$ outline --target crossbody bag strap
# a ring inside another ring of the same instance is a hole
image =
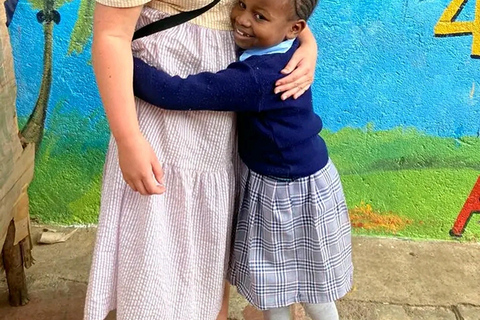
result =
[[[132,41],[164,30],[177,26],[195,18],[211,9],[221,1],[219,0],[214,0],[206,6],[195,10],[183,12],[164,18],[146,25],[139,29],[135,31]]]

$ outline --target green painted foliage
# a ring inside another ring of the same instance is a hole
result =
[[[77,19],[72,32],[69,45],[68,54],[76,53],[79,54],[83,52],[85,46],[88,42],[92,34],[93,22],[94,0],[81,0],[80,6]]]
[[[403,219],[411,221],[404,229],[397,231],[396,236],[412,238],[449,239],[448,233],[463,204],[480,173],[480,158],[478,154],[480,139],[475,137],[465,137],[460,140],[428,136],[414,130],[395,129],[386,131],[376,131],[346,128],[335,133],[324,131],[323,135],[329,147],[330,155],[340,172],[349,208],[357,207],[362,203],[368,203],[378,213],[393,214]],[[42,222],[67,224],[78,223],[96,223],[98,215],[100,184],[108,134],[107,124],[100,109],[87,117],[72,112],[63,114],[60,103],[53,112],[42,147],[37,158],[36,175],[30,190],[33,217]],[[476,215],[470,222],[464,236],[465,239],[476,240],[480,238],[480,215]],[[354,229],[354,233],[373,235],[393,235],[381,230]]]
[[[423,169],[419,170],[389,171],[357,174],[342,175],[348,207],[352,208],[359,205],[362,201],[367,203],[380,212],[386,213],[390,212],[404,219],[413,221],[394,235],[398,236],[412,238],[443,239],[450,239],[449,231],[479,175],[479,171],[470,169]],[[466,229],[465,238],[476,238],[480,241],[480,215],[473,218]],[[360,229],[354,229],[357,234],[387,235],[390,233]]]
[[[396,129],[385,131],[377,131],[346,128],[336,133],[327,132],[323,134],[329,147],[329,153],[339,170],[344,186],[348,206],[352,208],[364,202],[369,204],[379,212],[392,213],[413,222],[396,235],[413,238],[449,239],[448,233],[477,179],[480,175],[480,158],[477,153],[480,148],[480,139],[476,137],[465,137],[461,139],[435,137],[426,135],[414,129]],[[473,217],[466,230],[465,239],[480,239],[480,215]],[[356,229],[355,233],[379,235],[389,234],[379,231]]]
[[[35,177],[29,189],[32,218],[41,222],[67,224],[96,223],[98,216],[100,193],[100,184],[108,135],[108,126],[100,107],[88,116],[62,110],[62,104],[60,101],[52,112],[52,117],[48,120],[48,125],[42,145],[37,155],[35,169]]]
[[[55,9],[57,10],[63,6],[64,5],[73,1],[75,0],[29,0],[28,1],[33,9],[36,10],[42,10],[46,8],[49,4],[48,2],[51,1],[52,5],[53,3],[53,8],[51,9]]]
[[[459,168],[468,168],[480,171],[480,159],[477,154],[480,149],[480,139],[476,137],[465,137],[460,139],[450,138],[443,138],[426,135],[414,129],[406,129],[398,128],[386,131],[375,131],[346,128],[334,134],[327,132],[322,134],[328,141],[330,153],[336,156],[341,156],[337,161],[337,165],[343,174],[366,173],[381,171],[391,171],[442,168],[454,169]]]
[[[31,4],[32,9],[37,10],[42,10],[44,7],[45,0],[29,0],[30,6]]]

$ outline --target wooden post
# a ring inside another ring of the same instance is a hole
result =
[[[7,234],[2,251],[3,262],[9,290],[9,301],[12,306],[22,306],[27,304],[29,300],[25,274],[23,265],[23,261],[21,245],[20,243],[14,245],[15,239],[15,225],[13,219],[9,225]]]
[[[3,265],[7,278],[7,282],[9,289],[9,298],[11,306],[21,306],[28,303],[28,297],[24,267],[29,267],[33,262],[31,255],[30,222],[28,214],[28,201],[27,188],[33,176],[34,158],[34,145],[28,144],[23,146],[19,138],[15,104],[16,94],[16,88],[12,52],[9,35],[6,25],[6,17],[4,5],[0,5],[0,248],[2,252],[2,257],[0,261],[0,269]]]

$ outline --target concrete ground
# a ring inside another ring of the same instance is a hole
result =
[[[452,242],[409,241],[405,240],[363,237],[354,237],[355,289],[338,304],[342,320],[480,320],[480,244]],[[95,234],[95,228],[78,230],[66,243],[36,246],[33,253],[37,263],[26,272],[30,294],[30,303],[23,307],[13,308],[8,305],[5,278],[0,278],[0,319],[11,320],[82,320],[83,307]],[[245,302],[233,289],[230,304],[230,320],[262,320],[261,314]],[[296,320],[306,320],[300,307],[296,306],[292,309]],[[42,230],[37,226],[34,230],[34,237]],[[112,320],[116,317],[112,314],[108,319]],[[193,314],[191,320],[197,320]]]

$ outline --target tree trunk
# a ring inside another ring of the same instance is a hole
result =
[[[49,21],[44,23],[44,34],[45,38],[44,51],[44,64],[42,80],[38,98],[34,109],[27,122],[21,132],[24,141],[35,143],[35,148],[37,152],[43,138],[43,134],[45,125],[46,114],[50,95],[52,79],[52,63],[53,41],[53,29],[54,21]]]

